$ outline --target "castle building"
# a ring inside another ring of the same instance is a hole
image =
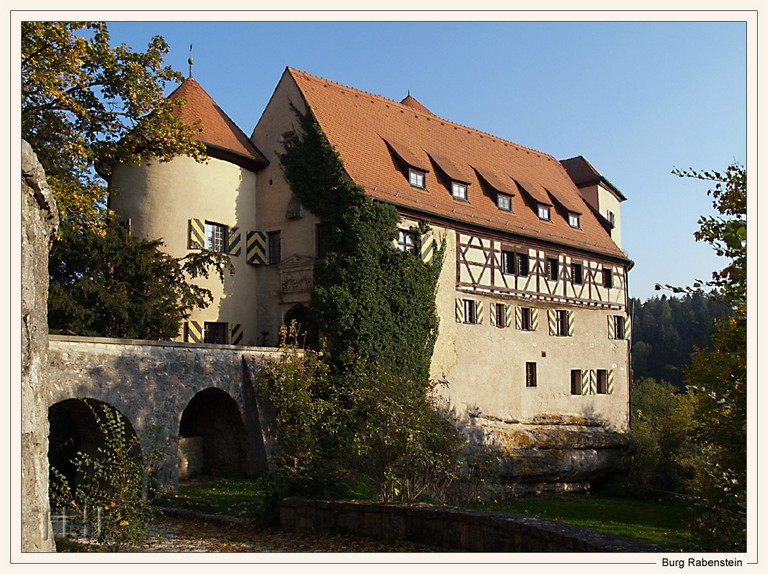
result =
[[[628,298],[628,272],[632,264],[621,248],[620,203],[627,198],[581,156],[561,161],[549,155],[434,115],[410,94],[399,103],[287,67],[250,138],[233,123],[194,79],[189,78],[169,97],[186,100],[179,112],[187,123],[200,121],[210,160],[203,164],[186,157],[136,166],[118,166],[111,177],[111,208],[128,221],[135,236],[164,240],[164,249],[178,257],[200,247],[229,253],[237,271],[221,285],[217,278],[204,283],[215,294],[212,306],[194,312],[178,339],[192,343],[277,346],[280,325],[288,318],[301,318],[310,304],[313,264],[321,250],[317,218],[302,206],[284,178],[279,158],[286,140],[296,136],[298,122],[292,107],[312,111],[326,137],[339,153],[348,177],[374,199],[397,206],[402,218],[396,247],[430,262],[436,244],[447,246],[436,301],[441,325],[432,361],[432,375],[450,383],[441,392],[445,407],[483,442],[504,450],[536,447],[529,458],[517,457],[512,474],[525,475],[527,459],[541,476],[554,458],[552,475],[577,477],[581,468],[600,469],[611,461],[593,456],[596,448],[610,452],[618,443],[604,440],[607,434],[628,429],[630,369]],[[422,238],[413,229],[426,219],[432,230]]]

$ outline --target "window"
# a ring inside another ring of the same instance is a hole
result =
[[[227,253],[227,248],[226,242],[227,234],[227,227],[223,225],[209,222],[206,221],[204,230],[205,234],[205,249],[218,252]]]
[[[607,288],[611,288],[613,287],[613,283],[612,272],[610,268],[603,268],[603,285]]]
[[[452,192],[453,198],[459,200],[466,201],[468,200],[467,193],[467,185],[457,182],[452,182]]]
[[[614,339],[625,339],[625,318],[622,316],[613,316],[614,328]]]
[[[463,304],[463,311],[464,323],[475,324],[478,322],[477,310],[477,306],[476,301],[468,299],[462,300]]]
[[[550,221],[550,207],[546,205],[542,204],[538,204],[537,209],[538,216],[541,220]]]
[[[581,264],[573,263],[572,266],[572,284],[583,284],[583,279],[582,266]]]
[[[555,310],[555,334],[558,336],[568,336],[568,311],[564,310]]]
[[[568,220],[569,224],[572,228],[580,228],[580,217],[577,213],[569,212],[568,216]]]
[[[582,395],[581,379],[582,379],[580,370],[576,369],[571,371],[570,381],[571,395]]]
[[[525,373],[526,371],[526,387],[537,387],[537,366],[535,362],[526,362]]]
[[[596,390],[597,394],[608,394],[608,370],[601,369],[596,371],[597,377],[597,386]]]
[[[614,226],[615,226],[615,215],[613,211],[609,210],[607,212],[607,218],[611,225]]]
[[[411,168],[409,168],[409,181],[411,185],[418,188],[425,189],[425,172]]]
[[[398,239],[398,250],[417,255],[418,255],[418,239],[416,233],[406,230],[399,230]]]
[[[531,308],[522,307],[520,310],[520,326],[521,330],[529,331],[533,331],[533,309]]]
[[[213,344],[227,344],[227,323],[211,322],[205,322],[204,327],[204,335],[203,342]]]
[[[268,264],[278,264],[281,260],[281,250],[280,231],[274,231],[267,234],[268,248]]]
[[[506,317],[506,310],[507,306],[502,303],[496,303],[495,306],[496,327],[503,328],[507,326]]]
[[[504,194],[499,193],[497,196],[497,204],[498,208],[502,210],[512,212],[511,196]]]
[[[506,274],[522,276],[527,276],[529,272],[529,257],[527,254],[519,253],[515,253],[511,251],[502,251],[502,272]]]
[[[554,258],[547,258],[547,276],[548,280],[557,281],[559,274],[558,260]]]

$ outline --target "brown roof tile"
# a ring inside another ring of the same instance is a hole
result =
[[[348,175],[372,196],[403,208],[421,212],[426,217],[441,217],[488,229],[526,236],[626,259],[592,211],[586,208],[577,188],[560,162],[551,156],[433,115],[392,100],[348,87],[288,67],[289,73],[296,83],[330,142],[340,154]],[[386,142],[408,149],[407,155],[448,158],[455,169],[467,174],[470,186],[468,203],[453,200],[450,187],[432,170],[426,174],[426,191],[411,186],[395,155],[391,153]],[[536,201],[552,204],[549,193],[570,209],[577,205],[582,213],[580,229],[571,228],[564,216],[554,213],[550,223],[538,219],[535,208],[518,195],[513,200],[513,213],[505,212],[497,208],[495,194],[484,193],[477,171],[481,173],[488,184],[502,192],[514,190],[515,181]]]
[[[190,77],[184,80],[180,86],[169,95],[169,99],[175,100],[184,99],[185,104],[177,108],[178,117],[186,124],[191,125],[199,119],[203,131],[196,137],[203,142],[226,149],[254,160],[259,163],[266,164],[266,159],[250,140],[215,102],[196,80]]]

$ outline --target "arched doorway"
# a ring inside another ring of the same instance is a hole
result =
[[[99,450],[107,447],[104,424],[99,425],[97,418],[104,421],[107,412],[122,417],[124,424],[126,445],[135,441],[136,433],[130,421],[116,409],[104,402],[93,399],[68,399],[51,405],[48,412],[49,426],[49,448],[48,452],[49,468],[58,470],[66,479],[70,487],[74,488],[80,480],[74,462],[79,451],[96,458],[99,454]],[[141,451],[137,440],[131,456],[142,457]]]
[[[287,343],[292,344],[296,343],[300,347],[317,349],[319,345],[318,329],[310,310],[306,305],[298,304],[290,308],[285,314],[283,318],[283,323],[288,329],[288,338]],[[295,323],[295,331],[292,331],[292,324]]]
[[[230,477],[244,476],[245,455],[244,450],[244,426],[237,403],[230,395],[220,389],[209,388],[197,393],[191,400],[182,414],[179,429],[179,479],[184,480],[199,475]]]

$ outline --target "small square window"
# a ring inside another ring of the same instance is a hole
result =
[[[529,254],[517,253],[510,251],[502,251],[502,272],[505,274],[523,276],[527,276],[529,272]]]
[[[204,226],[205,238],[205,249],[218,252],[227,253],[227,227],[223,225],[209,222],[206,221]]]
[[[268,247],[268,264],[272,265],[280,263],[281,259],[281,248],[280,231],[275,231],[267,233]]]
[[[467,196],[467,185],[457,182],[452,182],[452,192],[453,198],[458,200],[467,201],[468,197]]]
[[[570,212],[568,215],[568,219],[569,225],[573,228],[580,228],[580,217],[577,213]]]
[[[497,204],[498,208],[504,211],[512,212],[511,196],[504,194],[499,193],[497,196]]]
[[[583,277],[582,266],[581,264],[573,263],[572,266],[572,284],[583,284]]]
[[[425,189],[425,172],[410,168],[409,171],[409,181],[412,186],[422,189]]]
[[[571,393],[573,395],[582,395],[581,378],[581,371],[577,369],[571,371],[570,381]]]
[[[204,322],[204,335],[203,342],[211,344],[227,344],[227,323],[211,322]]]
[[[541,220],[550,221],[550,207],[546,205],[542,204],[538,204],[537,210],[538,216]]]
[[[523,307],[520,309],[521,313],[520,317],[521,321],[521,330],[529,331],[533,331],[533,310],[534,309],[530,308]]]
[[[476,324],[478,319],[477,314],[477,306],[476,301],[469,299],[463,299],[463,303],[464,323],[472,324]]]
[[[526,387],[537,387],[537,366],[535,362],[526,362]]]
[[[414,255],[418,255],[418,239],[416,233],[406,230],[399,230],[398,239],[398,250],[409,253]]]
[[[557,281],[559,277],[559,267],[558,260],[554,258],[547,258],[547,279],[553,281]]]
[[[612,272],[610,268],[603,268],[603,283],[604,287],[609,288],[613,288],[613,279]]]
[[[601,369],[596,371],[597,377],[597,386],[596,390],[597,394],[608,394],[608,370]]]

